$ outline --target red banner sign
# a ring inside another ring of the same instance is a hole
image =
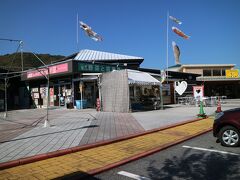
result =
[[[49,74],[54,74],[66,72],[68,71],[68,63],[63,63],[65,64],[61,64],[49,67]],[[48,70],[45,68],[41,68],[41,69],[33,71],[27,72],[27,77],[28,79],[31,78],[43,76],[48,74]]]

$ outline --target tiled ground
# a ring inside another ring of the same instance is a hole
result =
[[[10,140],[16,137],[21,134],[30,130],[42,123],[43,123],[46,118],[46,109],[32,109],[30,110],[24,110],[8,111],[7,116],[6,118],[3,118],[4,114],[5,113],[1,112],[0,117],[0,143]],[[49,110],[49,119],[53,119],[53,117],[55,118],[62,115],[53,110]]]
[[[46,110],[38,109],[34,110],[27,110],[10,112],[8,117],[6,120],[2,119],[0,121],[0,129],[1,127],[0,135],[1,139],[0,146],[0,162],[4,162],[45,153],[82,145],[93,143],[126,135],[133,134],[144,130],[129,113],[96,112],[95,110],[80,110],[82,111],[75,110],[57,109],[49,111],[49,120],[52,127],[43,128],[44,118],[46,115]]]
[[[144,131],[143,127],[135,120],[131,114],[127,113],[117,113],[105,112],[101,112],[96,115],[96,120],[91,121],[91,126],[95,128],[89,128],[83,137],[80,143],[80,145],[84,144],[88,144],[92,143],[109,139],[113,139],[119,137],[136,133]]]

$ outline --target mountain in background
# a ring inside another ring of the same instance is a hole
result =
[[[21,53],[12,53],[14,54],[9,54],[1,55],[0,58],[0,68],[15,71],[20,71],[22,70]],[[23,64],[24,70],[33,68],[41,66],[43,66],[43,64],[39,61],[37,57],[35,57],[32,53],[26,52],[24,52],[23,55]],[[36,54],[45,64],[49,64],[62,60],[65,56],[58,55],[42,54]]]

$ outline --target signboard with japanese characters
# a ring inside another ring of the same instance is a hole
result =
[[[239,70],[237,69],[233,69],[235,70],[226,70],[226,74],[225,72],[226,75],[226,78],[238,78],[239,76]]]
[[[100,72],[100,73],[103,72],[110,72],[114,70],[118,70],[122,69],[122,68],[115,66],[109,65],[95,64],[83,62],[78,62],[78,71],[81,72],[97,72],[95,73]]]
[[[41,68],[37,70],[27,72],[27,79],[29,79],[39,77],[43,77],[48,75],[48,72],[51,76],[53,74],[57,74],[61,73],[68,72],[69,69],[68,64],[69,63],[63,63],[65,64],[60,64],[52,66],[50,66],[46,68]]]

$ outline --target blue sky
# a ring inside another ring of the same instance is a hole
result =
[[[227,63],[236,64],[239,68],[240,62],[239,44],[240,40],[240,0],[134,0],[90,0],[92,1],[74,0],[59,1],[53,0],[49,1],[45,0],[1,0],[0,5],[0,38],[5,38],[20,39],[24,41],[23,51],[31,51],[37,53],[47,53],[55,55],[70,55],[81,49],[90,49],[109,52],[143,57],[144,61],[141,66],[147,68],[166,68],[166,58],[167,40],[166,36],[167,28],[167,12],[184,23],[180,26],[170,22],[169,27],[169,65],[174,65],[174,60],[171,42],[175,40],[181,51],[180,62],[183,64],[225,64]],[[76,26],[77,12],[79,19],[91,26],[90,27],[105,39],[101,42],[96,42],[89,38],[79,29],[79,44],[76,43]],[[0,55],[14,52],[17,47],[16,43],[0,41]],[[187,34],[191,36],[188,41],[178,36],[171,31],[172,25],[176,26]]]

